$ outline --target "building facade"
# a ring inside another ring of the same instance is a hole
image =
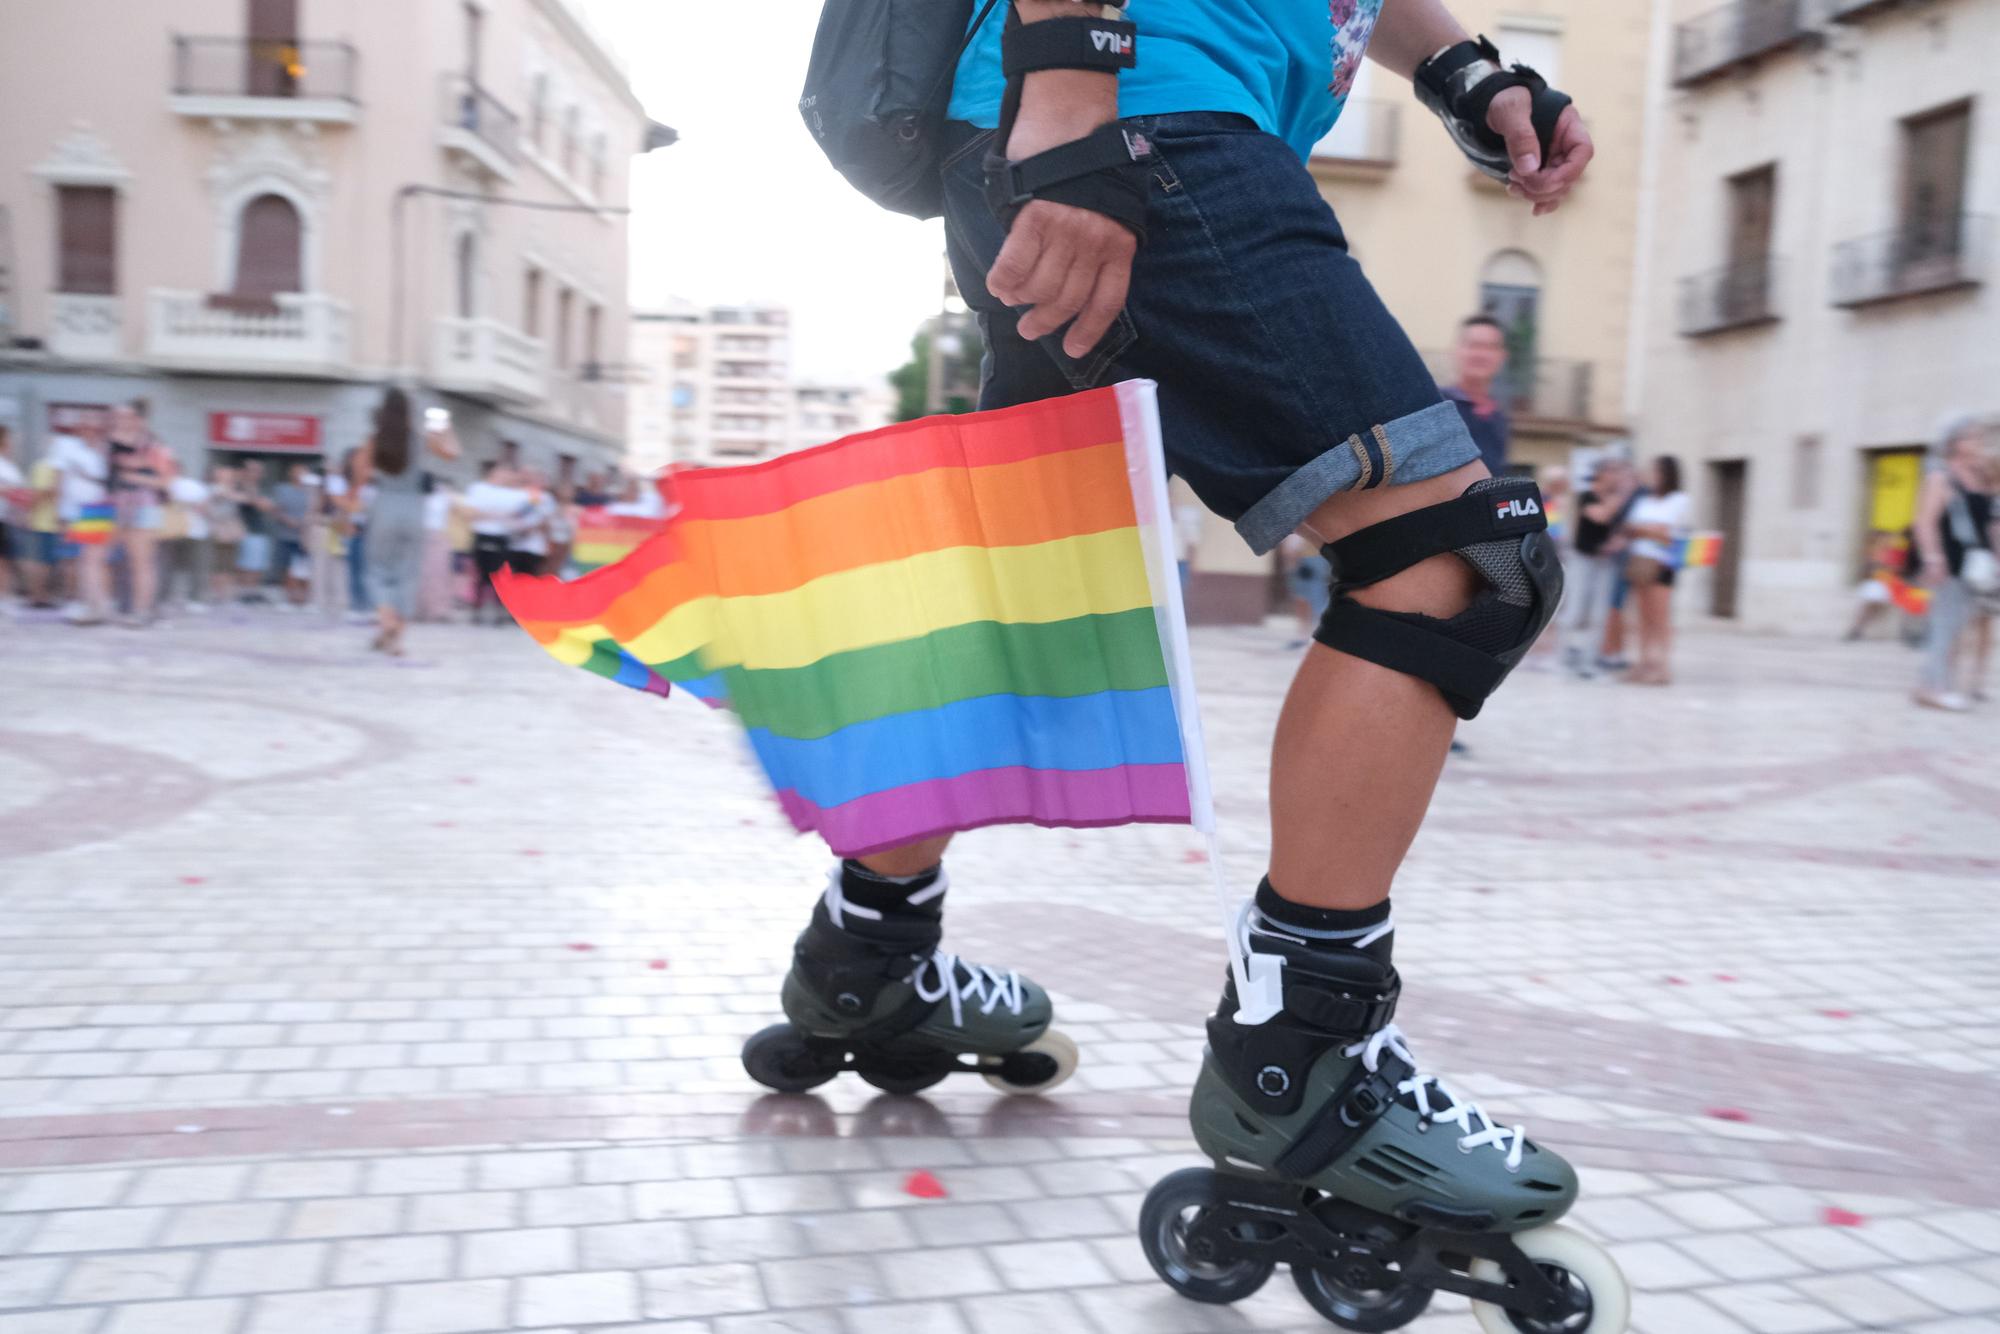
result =
[[[1718,7],[1691,0],[1673,5],[1666,60],[1651,93],[1660,110],[1654,188],[1659,205],[1640,271],[1643,361],[1636,424],[1642,448],[1681,456],[1700,525],[1723,532],[1722,563],[1693,573],[1679,599],[1683,614],[1713,614],[1757,629],[1828,630],[1845,619],[1872,532],[1900,533],[1910,523],[1925,445],[1946,413],[2000,414],[2000,293],[1993,288],[1994,215],[2000,212],[2000,94],[1990,55],[2000,48],[2000,6],[1985,0],[1747,0]]]
[[[1557,213],[1542,218],[1471,167],[1404,82],[1365,61],[1341,119],[1309,164],[1368,277],[1441,380],[1451,379],[1450,353],[1460,321],[1476,311],[1493,314],[1506,326],[1511,359],[1497,392],[1514,417],[1512,464],[1535,472],[1626,432],[1631,276],[1635,259],[1646,106],[1632,91],[1643,85],[1654,42],[1648,4],[1596,0],[1454,0],[1450,7],[1469,31],[1489,34],[1507,61],[1530,64],[1574,98],[1597,143],[1599,154],[1571,199]],[[1270,560],[1253,557],[1226,523],[1210,520],[1195,553],[1190,612],[1203,620],[1256,620],[1284,596]]]
[[[720,464],[751,462],[887,424],[887,386],[801,381],[793,371],[790,310],[773,304],[701,307],[677,301],[664,308],[634,313],[630,338],[633,386],[630,402],[630,461],[634,471],[649,472],[673,463]]]
[[[611,466],[622,454],[628,175],[631,156],[672,136],[648,121],[619,68],[563,0],[449,0],[392,6],[365,0],[74,0],[17,9],[0,53],[0,371],[0,414],[37,452],[63,418],[139,395],[151,402],[154,427],[187,469],[252,452],[334,458],[364,439],[383,386],[404,383],[425,403],[450,409],[471,460],[512,453],[554,471]]]

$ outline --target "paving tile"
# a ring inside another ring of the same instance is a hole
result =
[[[737,1263],[659,1269],[642,1272],[644,1315],[652,1320],[672,1320],[690,1317],[716,1316],[764,1310],[767,1305],[756,1266]]]
[[[103,1334],[211,1334],[234,1329],[242,1318],[246,1302],[236,1297],[170,1302],[149,1302],[120,1306],[113,1309],[102,1327]]]
[[[147,1246],[160,1230],[168,1213],[163,1208],[113,1208],[60,1212],[42,1216],[41,1225],[23,1249],[28,1253],[47,1253],[138,1249]]]
[[[306,1289],[320,1286],[326,1270],[329,1246],[321,1242],[296,1242],[222,1249],[208,1253],[199,1284],[201,1295],[252,1294]]]
[[[480,1279],[401,1285],[388,1288],[386,1312],[382,1325],[382,1334],[475,1334],[509,1327],[510,1281],[501,1279]]]
[[[334,1244],[330,1280],[334,1286],[371,1286],[439,1280],[452,1277],[453,1260],[451,1238],[441,1235],[421,1235],[344,1240]]]
[[[459,1276],[471,1278],[480,1277],[554,1273],[577,1269],[578,1229],[542,1228],[467,1233],[459,1242]],[[641,1264],[592,1264],[589,1268],[642,1268]],[[650,1263],[661,1263],[657,1257]]]
[[[991,1246],[986,1255],[997,1269],[1006,1285],[1014,1289],[1070,1288],[1111,1282],[1112,1277],[1101,1261],[1087,1248],[1060,1242],[1026,1242]]]
[[[383,1293],[377,1289],[341,1289],[266,1295],[255,1298],[243,1334],[351,1334],[372,1329],[383,1300]]]
[[[635,1320],[640,1316],[640,1284],[637,1276],[627,1271],[528,1276],[517,1280],[515,1320],[518,1325],[532,1327],[570,1323],[583,1325]]]
[[[890,1293],[872,1257],[861,1255],[830,1257],[811,1257],[761,1262],[758,1267],[772,1307],[833,1307],[883,1301]]]
[[[198,1256],[192,1252],[143,1252],[139,1253],[82,1257],[73,1262],[56,1299],[66,1304],[118,1303],[146,1301],[191,1295],[191,1286]],[[4,1275],[0,1273],[0,1285],[4,1285]]]

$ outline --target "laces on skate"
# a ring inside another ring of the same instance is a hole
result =
[[[964,1027],[964,1005],[968,1000],[977,1003],[981,1014],[990,1014],[1003,1005],[1015,1016],[1023,1012],[1025,993],[1017,972],[972,963],[940,949],[918,958],[916,967],[906,978],[924,1002],[948,1001],[954,1027]],[[831,872],[823,900],[832,924],[845,930],[847,916],[868,921],[882,921],[884,913],[851,902],[845,895],[839,867]],[[947,879],[941,871],[936,883],[908,898],[914,906],[946,893]]]
[[[1397,1084],[1398,1094],[1412,1097],[1421,1116],[1430,1122],[1456,1125],[1462,1133],[1456,1142],[1463,1153],[1489,1146],[1506,1153],[1506,1166],[1511,1172],[1519,1169],[1526,1140],[1524,1126],[1497,1126],[1478,1105],[1454,1092],[1436,1076],[1421,1072],[1398,1026],[1390,1023],[1367,1039],[1343,1049],[1344,1056],[1359,1057],[1366,1071],[1376,1073],[1385,1047],[1417,1072]],[[1429,1099],[1432,1088],[1449,1101],[1449,1107],[1435,1108]]]

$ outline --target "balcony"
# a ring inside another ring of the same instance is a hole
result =
[[[1984,216],[1962,215],[1955,217],[1909,224],[1896,230],[1846,242],[1836,247],[1832,278],[1832,303],[1837,307],[1852,308],[1914,296],[1970,288],[1983,283],[1989,258],[1992,220]]]
[[[1903,2],[1903,0],[1830,0],[1828,17],[1832,22],[1843,23],[1858,22],[1876,11],[1887,9]]]
[[[349,304],[321,294],[284,293],[266,299],[156,289],[149,293],[148,357],[157,364],[178,369],[234,373],[339,377],[351,372]]]
[[[1778,260],[1769,256],[1762,256],[1682,279],[1680,288],[1679,332],[1686,336],[1699,336],[1769,323],[1779,319],[1775,291],[1778,279]]]
[[[1702,82],[1735,66],[1814,37],[1819,0],[1737,0],[1676,26],[1673,73],[1675,85],[1683,87]]]
[[[1399,159],[1401,106],[1392,102],[1356,99],[1348,102],[1331,132],[1314,146],[1310,161],[1312,169],[1339,175],[1378,176],[1393,167]]]
[[[51,293],[47,347],[51,354],[60,359],[83,361],[104,361],[118,358],[122,354],[121,299],[114,295]]]
[[[174,37],[173,68],[170,107],[178,114],[203,118],[334,123],[351,123],[357,118],[357,53],[349,43],[333,41],[264,42],[237,37]]]
[[[520,119],[483,87],[459,75],[448,75],[442,83],[442,103],[439,142],[446,152],[460,159],[478,173],[512,183],[521,157]]]
[[[547,395],[547,356],[543,342],[488,318],[441,318],[435,321],[431,381],[439,389],[494,404],[524,406],[541,402]]]

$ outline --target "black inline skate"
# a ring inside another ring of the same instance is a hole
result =
[[[1400,984],[1386,950],[1333,949],[1262,924],[1252,933],[1248,907],[1237,923],[1240,974],[1234,971],[1208,1027],[1209,1042],[1190,1105],[1194,1135],[1215,1167],[1184,1169],[1158,1182],[1143,1204],[1139,1238],[1155,1271],[1182,1295],[1202,1302],[1229,1303],[1254,1293],[1283,1261],[1309,1304],[1341,1329],[1393,1331],[1418,1317],[1438,1289],[1466,1295],[1485,1334],[1624,1334],[1629,1316],[1629,1290],[1615,1262],[1593,1240],[1555,1223],[1576,1199],[1577,1176],[1565,1161],[1419,1071],[1393,1017]],[[1251,1004],[1239,1005],[1238,976],[1250,983]]]
[[[978,1073],[1002,1093],[1043,1094],[1067,1079],[1078,1063],[1075,1042],[1049,1027],[1053,1009],[1045,991],[1017,973],[968,962],[938,948],[943,930],[936,916],[888,914],[847,902],[837,869],[806,928],[796,940],[793,965],[784,981],[780,998],[788,1021],[767,1027],[750,1038],[743,1051],[744,1068],[757,1083],[782,1092],[801,1092],[825,1083],[844,1070],[854,1070],[869,1084],[890,1093],[911,1095],[955,1073]]]

